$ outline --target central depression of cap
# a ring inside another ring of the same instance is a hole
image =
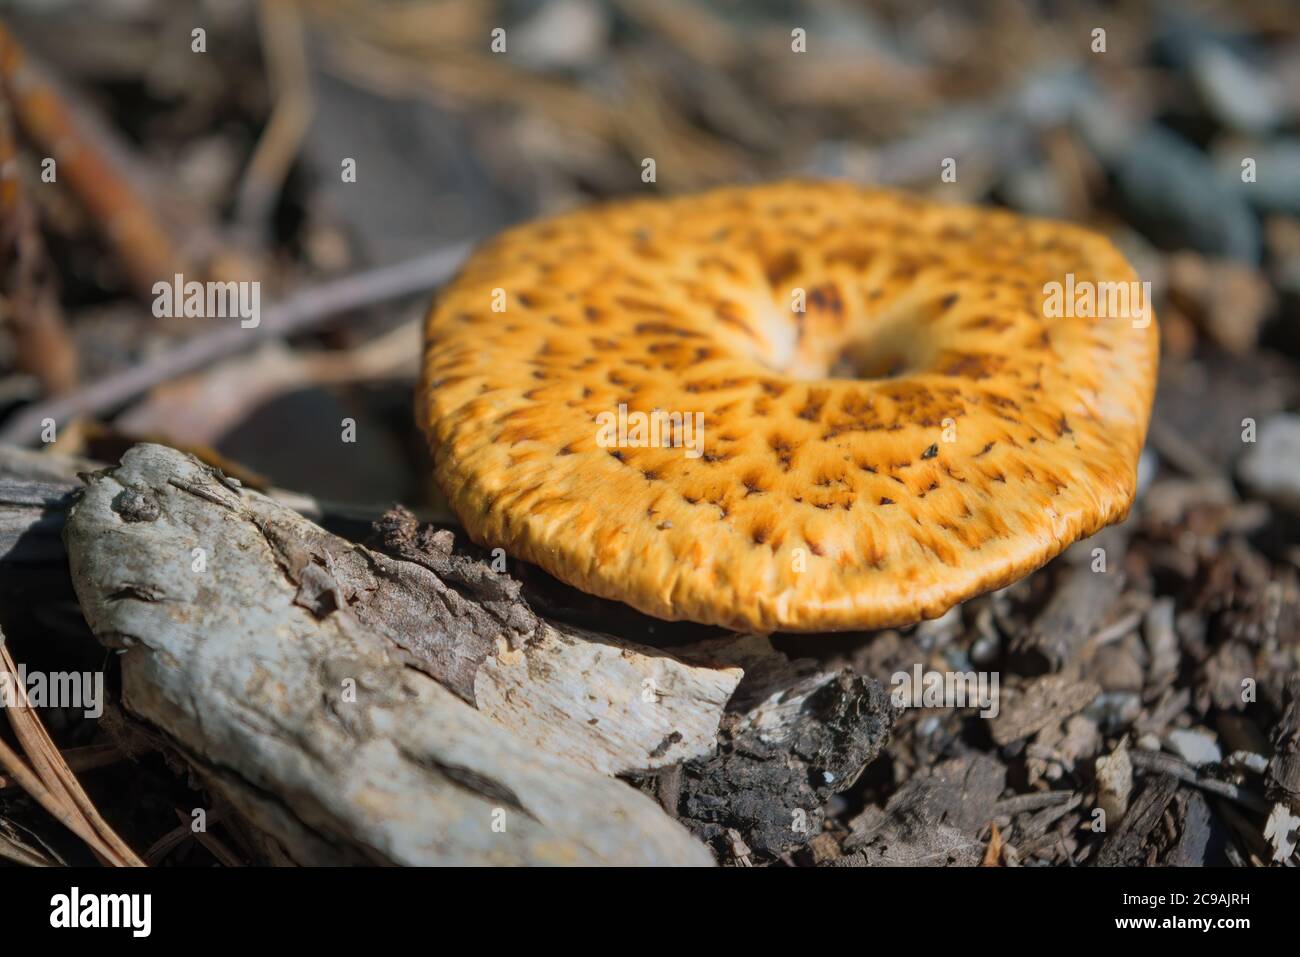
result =
[[[1078,227],[837,184],[796,182],[602,206],[510,229],[477,251],[427,319],[423,380],[417,402],[440,486],[473,539],[539,565],[563,581],[659,617],[756,630],[820,631],[885,627],[939,615],[961,600],[1016,580],[1075,541],[1124,516],[1131,504],[1154,388],[1158,349],[1154,319],[1133,270],[1106,239]]]

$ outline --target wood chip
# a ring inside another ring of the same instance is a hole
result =
[[[1060,721],[1080,711],[1100,693],[1101,688],[1095,681],[1079,678],[1074,672],[1056,675],[1049,675],[1033,680],[1021,689],[1003,688],[1001,712],[991,722],[991,735],[996,743],[1003,745],[1025,738],[1052,723]]]

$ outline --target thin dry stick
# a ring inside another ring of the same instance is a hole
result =
[[[193,836],[223,865],[227,867],[243,867],[243,863],[238,856],[223,842],[208,830],[194,832]],[[188,824],[191,820],[181,808],[175,808],[175,812],[183,824]],[[209,815],[208,824],[212,824],[219,820],[220,816]]]
[[[61,426],[80,415],[104,413],[159,384],[244,351],[272,337],[286,337],[312,327],[336,314],[431,289],[448,280],[468,253],[469,243],[460,243],[399,263],[336,279],[295,294],[268,310],[257,327],[246,329],[236,322],[188,341],[168,351],[55,400],[30,406],[11,418],[0,431],[0,442],[27,444],[37,441],[47,419]]]
[[[212,853],[222,865],[229,867],[243,866],[241,859],[227,846],[208,831],[195,831],[191,818],[186,812],[179,808],[174,808],[175,812],[181,823],[178,827],[162,835],[146,852],[144,856],[150,867],[158,866],[177,848],[188,840],[192,839],[196,840]],[[207,823],[210,826],[224,820],[224,815],[215,808],[208,816]]]
[[[0,765],[19,785],[26,792],[49,813],[90,846],[102,850],[107,855],[108,849],[80,815],[44,786],[19,755],[14,752],[4,741],[0,739]]]
[[[67,91],[59,90],[45,69],[24,50],[0,20],[0,76],[10,96],[16,118],[27,136],[57,161],[60,182],[66,182],[114,248],[139,292],[147,292],[155,281],[186,271],[178,244],[138,184],[129,175],[122,157],[127,151],[99,120],[73,103]]]
[[[4,828],[0,826],[0,858],[22,866],[35,867],[46,867],[55,866],[61,862],[38,850],[25,845],[9,834],[5,833]]]
[[[71,803],[82,817],[101,837],[111,852],[110,859],[120,865],[143,865],[131,849],[101,816],[39,721],[24,700],[22,708],[16,713],[25,716],[20,719],[11,718],[15,732],[23,746],[32,765],[47,787]],[[6,667],[12,668],[12,662],[3,651]]]
[[[115,764],[123,760],[125,756],[117,747],[111,744],[101,744],[67,749],[61,752],[63,758],[74,772],[82,772]],[[20,786],[15,780],[0,774],[0,792]]]
[[[39,377],[46,393],[65,393],[75,386],[78,376],[78,357],[66,326],[53,282],[49,262],[39,228],[35,206],[25,194],[18,176],[18,156],[7,90],[0,82],[0,320],[13,331],[15,360],[18,367]]]
[[[1237,802],[1250,809],[1262,813],[1267,813],[1271,806],[1257,795],[1229,782],[1207,777],[1183,760],[1163,753],[1135,750],[1130,753],[1130,761],[1137,767],[1150,771],[1169,774],[1186,783]]]
[[[167,832],[158,838],[146,851],[144,857],[148,866],[155,867],[161,864],[172,851],[194,836],[191,825],[187,822]]]
[[[314,352],[300,357],[306,379],[316,385],[347,384],[419,375],[422,319],[412,318],[399,326],[356,347],[345,351]]]
[[[276,0],[261,0],[258,6],[258,17],[264,55],[268,62],[272,88],[276,91],[277,97],[270,119],[258,142],[238,192],[235,217],[247,229],[250,236],[260,236],[275,199],[299,150],[314,110],[301,17],[295,6]]]
[[[66,813],[55,815],[67,825],[69,817],[74,818],[83,827],[72,829],[108,861],[118,866],[143,866],[143,862],[101,816],[32,710],[24,688],[15,681],[18,708],[9,710],[10,723],[32,766],[42,791]],[[31,791],[31,773],[13,751],[0,755],[0,761],[12,756],[14,767],[5,759],[6,768],[47,810],[51,807],[35,792]],[[6,647],[0,642],[0,667],[11,676],[17,675],[17,668]],[[94,840],[87,840],[87,831]]]

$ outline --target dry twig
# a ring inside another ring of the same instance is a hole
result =
[[[159,384],[244,351],[269,338],[288,336],[308,329],[337,314],[433,288],[451,276],[466,254],[467,244],[457,244],[399,263],[332,280],[295,294],[265,312],[258,327],[246,329],[238,324],[226,325],[57,400],[32,406],[15,415],[0,431],[0,441],[26,445],[38,437],[46,418],[63,425],[78,416],[104,413]]]
[[[17,121],[30,139],[57,161],[58,173],[90,214],[120,258],[138,291],[148,293],[155,282],[186,272],[176,237],[172,236],[140,188],[127,175],[123,149],[109,131],[101,127],[83,108],[74,106],[65,92],[58,90],[48,73],[22,48],[5,24],[0,20],[0,77],[13,105]]]
[[[84,841],[106,862],[115,866],[143,866],[143,862],[101,816],[31,708],[25,690],[17,680],[17,668],[0,634],[0,669],[7,673],[16,693],[18,707],[6,709],[10,723],[31,766],[0,740],[0,764],[14,780],[51,814]]]
[[[14,335],[16,361],[19,368],[38,377],[46,392],[56,394],[68,391],[75,385],[77,377],[77,354],[64,322],[47,256],[38,228],[35,208],[24,193],[18,174],[18,155],[7,91],[0,83],[0,290],[0,320],[10,327]]]
[[[270,69],[272,86],[278,96],[269,121],[259,140],[240,187],[236,202],[236,218],[246,229],[250,237],[260,236],[279,192],[297,155],[311,119],[313,104],[304,40],[301,16],[293,4],[263,0],[258,5],[258,16],[264,54]]]

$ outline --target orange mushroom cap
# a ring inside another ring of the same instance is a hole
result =
[[[1132,268],[1105,238],[1076,226],[831,183],[790,182],[597,207],[510,229],[476,252],[430,314],[419,412],[430,443],[437,480],[472,538],[537,564],[565,582],[656,616],[761,631],[814,631],[886,627],[938,616],[959,601],[1017,580],[1077,540],[1127,515],[1155,386],[1158,348],[1155,320]]]

